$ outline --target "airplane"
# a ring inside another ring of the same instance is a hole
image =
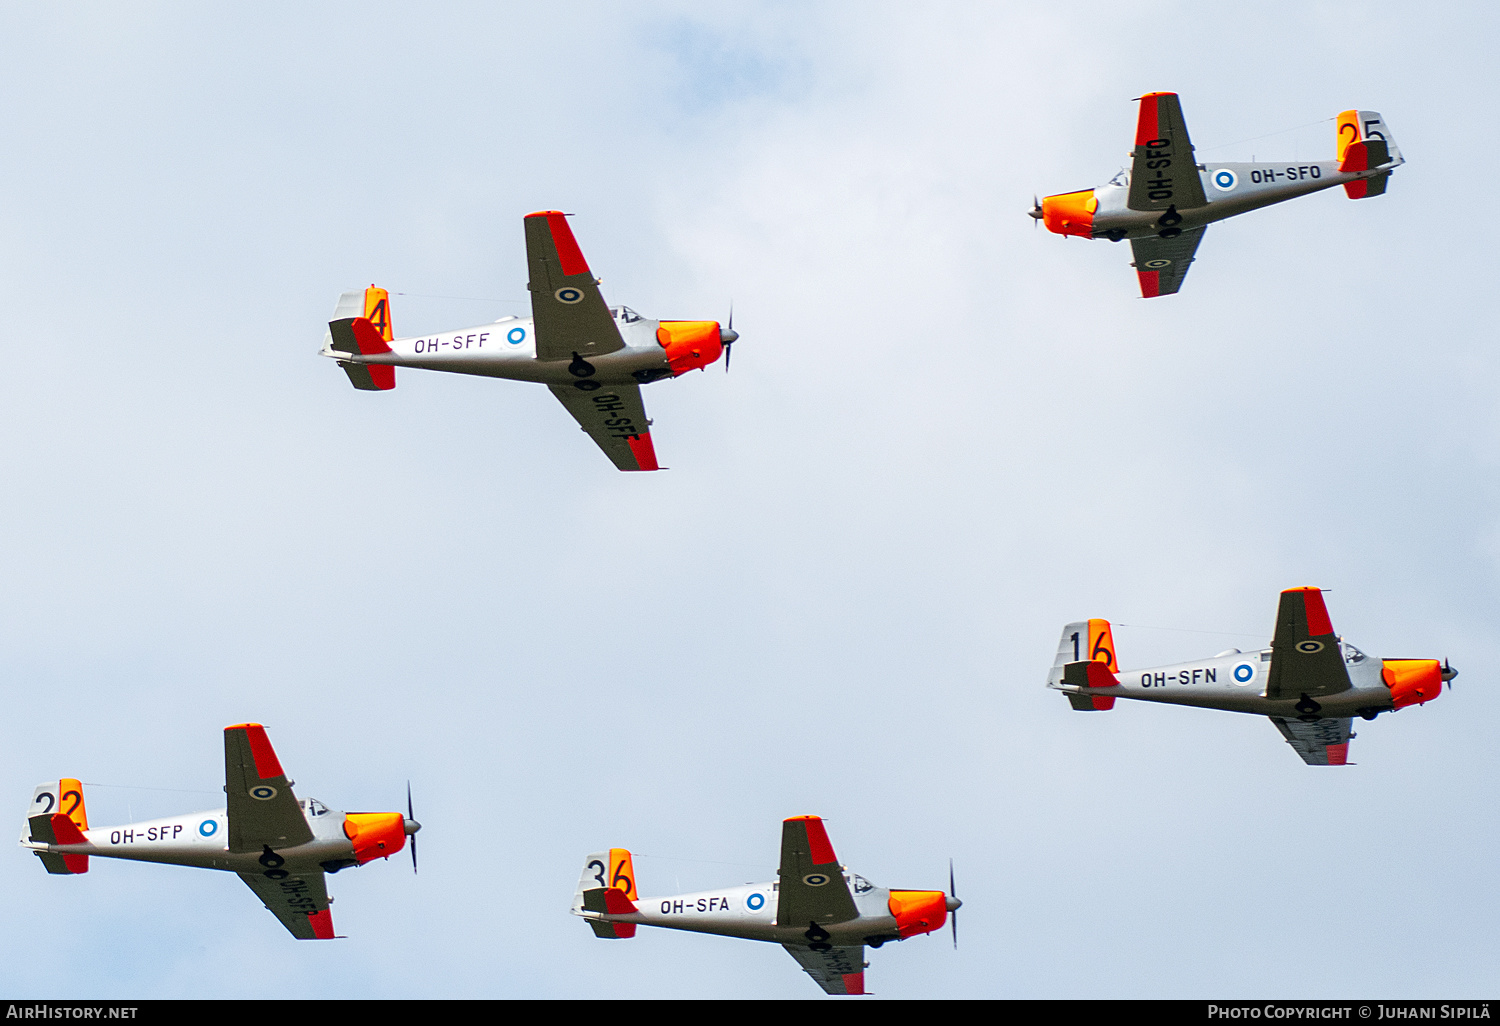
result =
[[[408,785],[408,812],[346,813],[331,810],[315,799],[298,800],[262,725],[245,722],[224,728],[227,808],[109,827],[89,828],[82,783],[69,778],[46,782],[36,787],[20,842],[37,855],[49,874],[74,875],[88,872],[90,855],[230,871],[236,873],[295,938],[302,939],[335,938],[324,875],[398,853],[410,835],[414,873],[416,868],[416,832],[422,827],[413,817]]]
[[[715,321],[651,320],[624,306],[608,308],[562,211],[540,211],[524,218],[532,318],[506,317],[489,324],[398,339],[393,337],[388,290],[373,287],[341,294],[320,355],[337,360],[357,390],[393,390],[398,366],[545,383],[582,428],[622,472],[660,470],[639,386],[706,367],[723,356],[727,372],[731,345],[740,336],[732,329],[733,315],[723,328]]]
[[[827,994],[864,995],[864,945],[874,947],[941,929],[952,911],[954,947],[957,943],[956,910],[963,904],[955,895],[950,861],[950,892],[880,889],[839,864],[820,816],[795,816],[784,820],[778,881],[658,898],[638,899],[631,852],[618,848],[588,855],[570,911],[584,918],[600,939],[632,938],[640,924],[780,943]]]
[[[1119,241],[1129,237],[1143,299],[1178,293],[1208,223],[1342,184],[1350,200],[1383,195],[1394,168],[1405,162],[1379,112],[1347,110],[1337,116],[1337,149],[1333,160],[1308,162],[1197,163],[1176,92],[1154,92],[1141,97],[1132,167],[1119,171],[1106,186],[1049,196],[1034,203],[1029,215],[1057,234]]]
[[[1111,710],[1116,697],[1266,715],[1297,754],[1309,765],[1346,765],[1354,715],[1373,721],[1378,715],[1434,700],[1458,672],[1444,659],[1373,659],[1334,633],[1320,588],[1304,587],[1282,591],[1271,647],[1247,654],[1233,648],[1206,660],[1120,672],[1110,622],[1098,618],[1066,624],[1046,686],[1064,692],[1075,711]]]

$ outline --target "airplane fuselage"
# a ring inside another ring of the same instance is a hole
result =
[[[87,844],[44,844],[22,840],[23,846],[63,854],[79,854],[264,875],[267,869],[285,869],[288,873],[334,871],[354,863],[354,846],[343,830],[345,816],[313,802],[303,811],[314,838],[303,845],[276,849],[269,863],[264,849],[247,852],[230,852],[228,845],[228,821],[226,808],[122,825],[92,828],[83,832]]]
[[[1130,171],[1122,170],[1110,183],[1096,188],[1046,197],[1036,213],[1054,233],[1115,240],[1174,236],[1233,216],[1318,191],[1388,173],[1390,166],[1358,172],[1341,172],[1337,161],[1270,163],[1222,163],[1201,165],[1198,172],[1206,202],[1196,207],[1172,207],[1169,211],[1129,209]]]
[[[507,317],[495,322],[460,329],[396,339],[388,343],[392,352],[368,355],[343,353],[326,347],[321,354],[345,362],[398,366],[534,382],[552,385],[571,385],[579,379],[569,369],[571,359],[538,360],[533,319],[528,317]],[[616,317],[615,323],[626,346],[605,355],[591,355],[588,360],[595,370],[590,379],[602,385],[635,383],[642,384],[674,375],[666,349],[657,337],[661,322],[631,314]]]
[[[1258,652],[1225,654],[1204,660],[1140,669],[1124,670],[1117,674],[1119,686],[1061,689],[1098,697],[1114,697],[1292,718],[1305,715],[1308,708],[1300,695],[1275,699],[1265,697],[1272,657],[1270,648]],[[1315,698],[1321,717],[1369,716],[1396,708],[1392,693],[1382,677],[1382,660],[1367,656],[1351,646],[1344,646],[1344,661],[1352,685],[1348,690]]]
[[[1342,173],[1336,160],[1319,162],[1265,163],[1227,163],[1203,165],[1199,175],[1207,202],[1204,206],[1176,211],[1182,220],[1173,226],[1182,231],[1201,226],[1249,211],[1367,177],[1379,172]],[[1098,203],[1093,218],[1091,236],[1124,239],[1159,235],[1164,226],[1161,221],[1164,212],[1157,210],[1131,210],[1126,205],[1129,190],[1125,184],[1112,184],[1093,190]]]
[[[880,944],[899,939],[899,922],[890,910],[890,890],[873,886],[862,878],[851,874],[848,878],[858,917],[839,923],[780,923],[777,916],[778,883],[749,884],[709,891],[663,897],[642,897],[635,902],[638,912],[619,914],[582,912],[583,917],[610,922],[630,923],[794,945],[818,943],[837,947]]]

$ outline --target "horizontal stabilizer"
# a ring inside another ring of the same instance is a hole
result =
[[[392,351],[381,329],[367,317],[351,317],[330,321],[331,349],[353,355],[381,355]],[[394,366],[339,361],[339,366],[344,369],[354,388],[361,390],[389,390],[395,388],[395,370]]]
[[[89,842],[77,825],[69,816],[58,813],[29,817],[30,839],[33,843],[44,843],[50,845],[83,845]],[[90,858],[85,854],[47,852],[36,852],[48,873],[58,875],[74,875],[88,872]]]
[[[1369,170],[1383,166],[1390,161],[1389,149],[1386,142],[1380,138],[1351,143],[1346,150],[1339,168],[1340,173],[1355,173]]]
[[[1065,664],[1062,681],[1066,685],[1082,688],[1102,688],[1119,686],[1119,681],[1105,662],[1094,660]],[[1067,696],[1073,708],[1080,711],[1107,710],[1114,708],[1115,696],[1090,696],[1086,694],[1071,693]]]
[[[347,363],[340,361],[339,365],[347,374],[353,387],[359,390],[392,390],[395,386],[395,368],[391,366]]]
[[[1385,194],[1392,173],[1387,172],[1370,178],[1347,182],[1343,185],[1349,199],[1368,198]]]
[[[623,890],[614,887],[589,889],[582,892],[582,908],[587,912],[620,915],[637,913],[638,909]],[[596,936],[608,939],[625,939],[635,936],[636,923],[613,923],[590,920],[590,924]]]

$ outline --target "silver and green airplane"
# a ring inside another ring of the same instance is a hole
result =
[[[1075,711],[1109,710],[1122,698],[1266,715],[1301,758],[1310,765],[1346,765],[1354,715],[1373,720],[1377,715],[1433,700],[1458,673],[1443,659],[1373,659],[1334,633],[1320,588],[1294,588],[1282,592],[1271,647],[1247,653],[1235,648],[1205,660],[1126,671],[1119,670],[1110,622],[1098,618],[1066,624],[1046,686],[1064,692]]]
[[[639,898],[630,851],[616,848],[587,856],[570,911],[586,920],[600,939],[634,938],[638,924],[779,943],[827,994],[865,995],[865,946],[876,947],[940,930],[951,919],[955,948],[957,944],[956,911],[963,903],[955,897],[951,862],[949,890],[898,890],[878,887],[839,863],[820,816],[794,816],[783,821],[779,879],[687,894]]]
[[[298,799],[261,723],[241,723],[224,728],[226,808],[114,826],[90,827],[81,782],[69,777],[36,786],[19,843],[36,854],[49,874],[76,875],[89,872],[91,856],[221,870],[235,873],[297,939],[331,939],[335,936],[324,876],[398,853],[410,837],[414,871],[416,866],[415,833],[421,828],[412,815],[409,787],[407,812],[346,813],[331,809],[314,799]]]
[[[1056,234],[1120,241],[1129,238],[1144,299],[1178,292],[1209,223],[1341,184],[1351,200],[1384,194],[1393,169],[1405,162],[1379,112],[1347,110],[1337,116],[1337,147],[1333,160],[1308,162],[1199,163],[1194,156],[1177,93],[1158,92],[1142,95],[1132,164],[1101,187],[1048,196],[1034,203],[1030,215]]]

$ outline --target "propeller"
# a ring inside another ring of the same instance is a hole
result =
[[[1442,679],[1451,691],[1452,681],[1458,674],[1458,671],[1451,666],[1447,658],[1445,657],[1442,664],[1441,675]]]
[[[954,880],[954,870],[953,861],[950,857],[950,885],[948,906],[950,911],[953,945],[956,951],[958,946],[957,925],[957,910],[963,904],[956,896],[956,888]]]
[[[1040,223],[1044,217],[1043,209],[1038,197],[1034,193],[1033,202],[1033,207],[1028,213],[1034,220],[1034,228],[1036,223]]]
[[[727,327],[721,328],[720,337],[723,348],[726,375],[729,370],[733,342],[739,338],[739,334],[733,330],[733,305],[731,301]]]
[[[410,837],[410,844],[414,875],[417,871],[417,859],[416,834],[421,828],[421,824],[415,820],[414,816],[411,787],[409,780],[407,784],[408,814],[403,823],[404,833]]]

